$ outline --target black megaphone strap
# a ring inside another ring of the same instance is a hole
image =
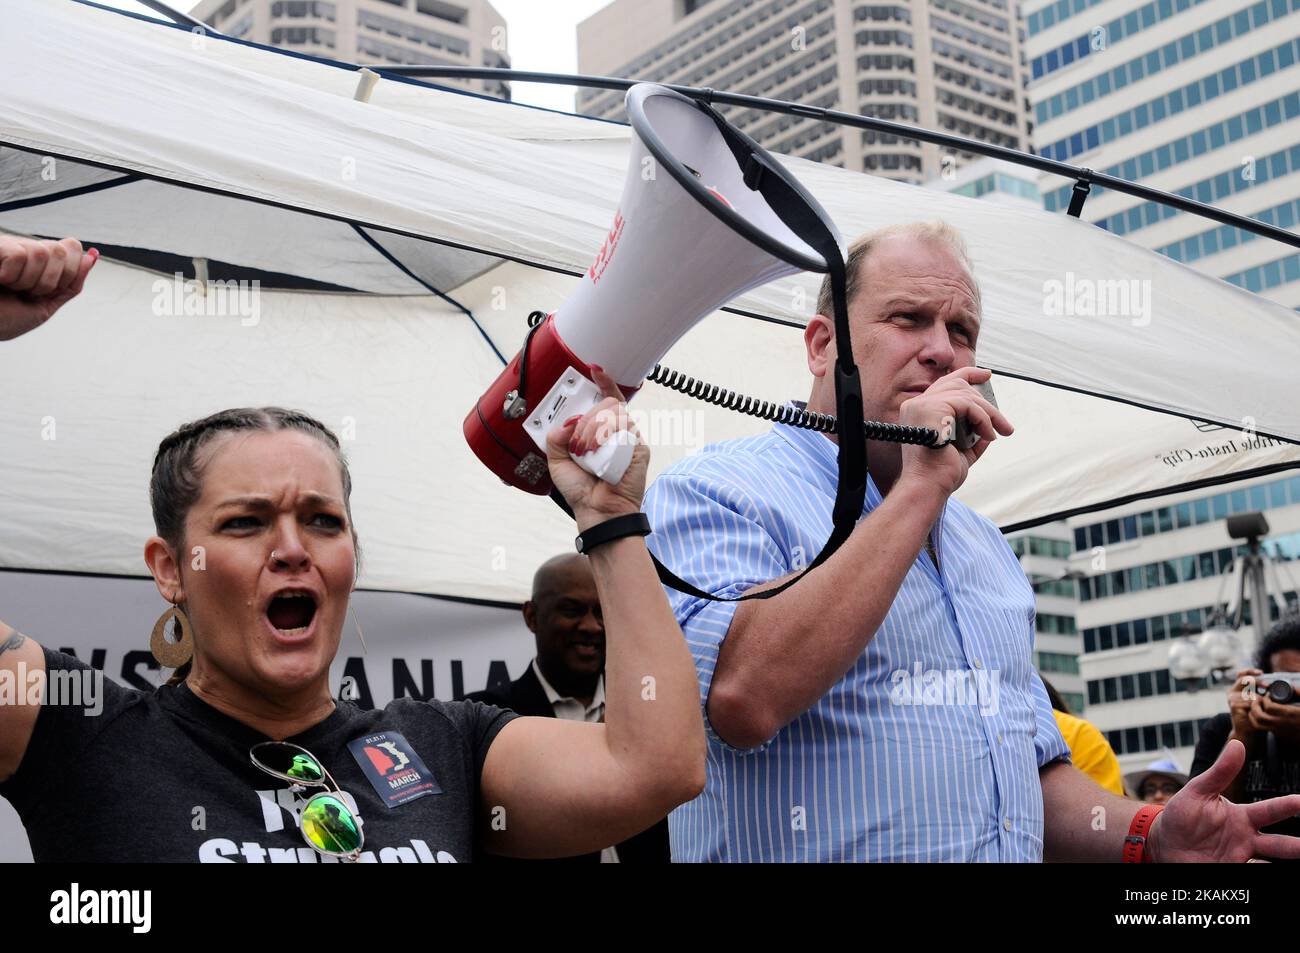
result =
[[[697,99],[694,104],[712,118],[743,172],[746,186],[762,195],[779,219],[798,237],[825,259],[831,282],[837,350],[836,377],[838,460],[838,487],[834,506],[832,534],[816,557],[805,569],[775,587],[728,598],[715,596],[682,579],[650,554],[659,577],[665,585],[693,597],[719,603],[771,598],[785,591],[809,572],[829,559],[850,536],[862,512],[866,493],[867,471],[866,438],[863,426],[863,401],[858,370],[853,362],[846,293],[846,268],[837,237],[820,215],[799,185],[763,148],[728,123],[715,109]],[[569,515],[573,513],[557,490],[551,496]]]

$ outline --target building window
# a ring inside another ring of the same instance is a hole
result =
[[[228,36],[235,38],[239,38],[245,36],[252,28],[254,20],[254,16],[251,11],[240,19],[242,20],[224,29]]]
[[[416,0],[416,8],[417,12],[439,18],[455,24],[466,24],[468,17],[468,12],[465,8],[436,0]]]
[[[277,0],[271,7],[271,17],[276,18],[281,17],[298,18],[311,17],[335,21],[335,4],[326,0]]]
[[[382,32],[390,36],[421,44],[432,49],[443,51],[462,57],[469,55],[469,44],[467,40],[363,10],[358,13],[358,24],[373,32]]]
[[[1039,651],[1037,655],[1037,666],[1042,673],[1058,673],[1079,674],[1077,656],[1071,654]]]
[[[1210,133],[1220,143],[1235,142],[1235,138],[1226,138],[1231,121],[1222,121],[1153,150],[1109,166],[1103,171],[1110,176],[1133,179],[1157,172],[1183,160],[1178,157],[1180,152],[1190,151],[1193,158],[1199,156],[1210,149]],[[1245,112],[1245,125],[1269,129],[1300,115],[1300,91],[1292,93]],[[1057,212],[1069,205],[1072,186],[1064,186],[1042,197],[1044,207],[1049,212]],[[1241,122],[1232,122],[1232,126],[1239,127]],[[1115,120],[1105,120],[1112,125]]]
[[[335,36],[333,31],[324,28],[308,27],[290,27],[288,28],[276,28],[271,31],[271,44],[279,46],[290,46],[312,44],[333,48],[335,44]]]
[[[1136,538],[1133,534],[1133,520],[1140,538],[1223,519],[1231,512],[1261,511],[1298,503],[1300,499],[1293,499],[1288,487],[1293,481],[1300,488],[1300,477],[1289,477],[1245,489],[1231,491],[1172,506],[1142,512],[1136,515],[1073,528],[1074,552],[1080,552],[1095,546]],[[1300,146],[1296,154],[1300,158]]]

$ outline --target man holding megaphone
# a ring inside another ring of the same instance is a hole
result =
[[[963,242],[950,226],[936,223],[893,226],[859,239],[848,249],[846,290],[854,360],[861,378],[864,419],[942,430],[957,419],[982,439],[969,449],[868,442],[868,491],[860,520],[841,548],[794,585],[767,598],[733,601],[741,592],[771,590],[806,567],[831,533],[837,482],[837,447],[831,435],[778,423],[765,435],[715,445],[666,469],[646,495],[651,550],[674,572],[723,602],[668,592],[695,659],[710,739],[706,790],[670,817],[673,858],[688,861],[896,861],[1185,860],[1244,861],[1254,856],[1300,857],[1300,839],[1258,834],[1259,827],[1300,811],[1300,798],[1280,798],[1245,808],[1218,797],[1243,763],[1241,745],[1229,745],[1214,766],[1161,809],[1126,800],[1104,790],[1073,767],[1032,660],[1034,595],[1016,559],[995,525],[952,497],[994,439],[1014,433],[1011,423],[978,389],[991,375],[974,365],[981,318],[980,295]],[[813,379],[807,410],[834,414],[835,337],[828,279],[803,337]]]
[[[622,198],[592,263],[570,296],[549,316],[539,312],[520,350],[465,416],[464,434],[473,452],[501,480],[538,496],[553,492],[540,451],[553,423],[596,403],[598,366],[628,394],[648,379],[715,404],[777,422],[766,435],[718,445],[668,468],[647,494],[644,510],[585,532],[575,543],[580,551],[620,535],[645,534],[694,657],[711,741],[706,791],[671,816],[672,854],[676,860],[1002,860],[1244,860],[1254,856],[1300,856],[1300,840],[1258,835],[1259,826],[1300,811],[1300,796],[1240,807],[1218,797],[1244,758],[1239,743],[1169,803],[1167,817],[1106,792],[1073,767],[1032,659],[1034,594],[998,528],[951,497],[992,441],[1013,429],[982,388],[991,374],[974,365],[981,318],[980,294],[960,235],[944,224],[894,226],[855,242],[845,262],[834,221],[787,168],[703,101],[654,84],[636,84],[625,99],[633,134]],[[806,408],[773,406],[655,366],[690,327],[743,292],[800,270],[827,275],[804,340],[814,383]],[[608,483],[617,483],[630,446],[590,434],[569,449],[581,467]]]

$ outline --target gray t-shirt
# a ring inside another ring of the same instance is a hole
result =
[[[297,811],[318,788],[294,794],[289,784],[259,770],[250,760],[250,747],[269,738],[201,701],[184,684],[147,692],[128,690],[104,678],[101,714],[92,715],[78,705],[43,705],[22,763],[0,792],[16,808],[27,830],[36,862],[316,862],[326,859],[307,846],[297,826]],[[342,700],[322,722],[287,740],[310,751],[354,800],[363,821],[364,862],[464,862],[474,858],[479,780],[489,745],[514,714],[482,703],[397,700],[378,710],[365,710]],[[89,667],[73,657],[45,649],[47,671],[85,671]]]

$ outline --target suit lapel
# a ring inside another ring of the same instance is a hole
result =
[[[530,663],[521,677],[512,683],[511,692],[512,707],[519,715],[555,717],[554,710],[534,671],[532,663]]]

